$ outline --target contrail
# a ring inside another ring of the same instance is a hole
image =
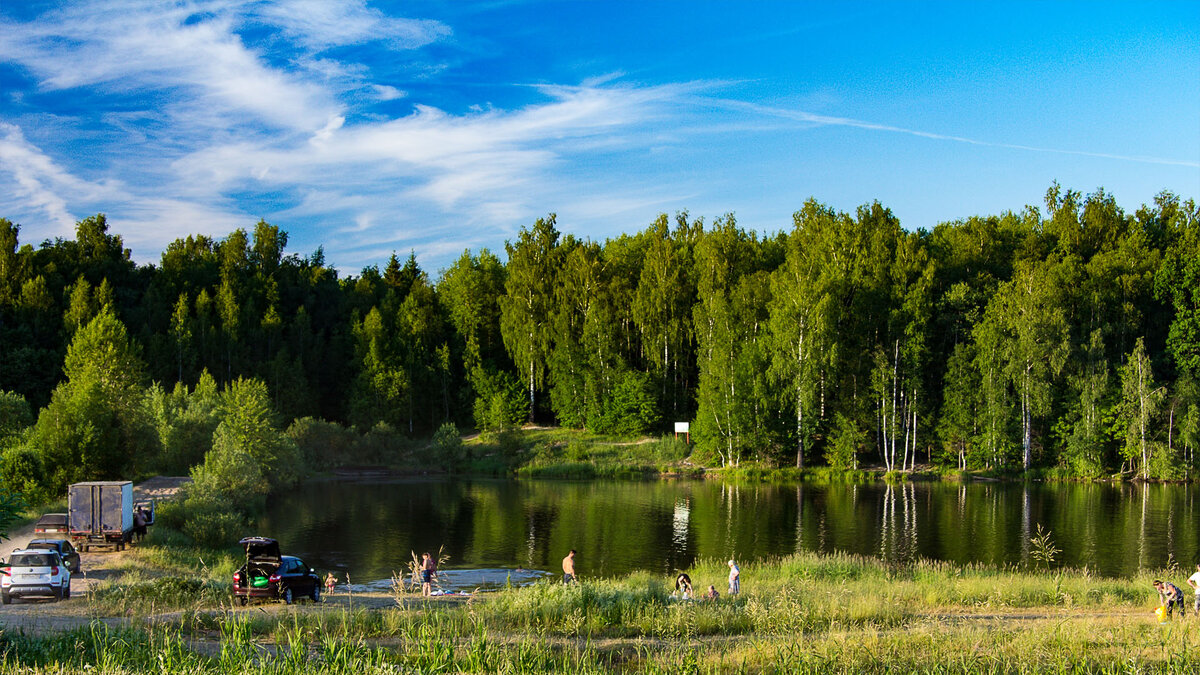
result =
[[[980,146],[1128,161],[1152,164],[1200,168],[1200,162],[1184,160],[1143,156],[1133,156],[1065,149],[1049,148],[1016,144],[993,142],[958,136],[928,132],[849,118],[821,115],[805,111],[785,109],[729,99],[714,99],[707,99],[723,107],[753,112],[757,114],[816,124],[852,127],[871,130],[905,134],[925,138],[950,141]]]

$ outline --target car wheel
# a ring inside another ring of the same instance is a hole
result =
[[[62,595],[63,599],[69,599],[71,596],[71,592],[69,582],[63,589]]]
[[[248,602],[248,598],[246,596],[242,596],[238,598],[240,606],[246,606]]]
[[[294,603],[294,598],[292,588],[286,587],[283,593],[283,598],[286,604],[290,605]]]
[[[64,596],[63,597],[63,592],[62,587],[54,590],[54,599],[56,602],[62,600]]]
[[[11,604],[12,600],[10,593],[4,592],[0,598],[0,602],[5,605]]]
[[[319,603],[321,600],[321,593],[319,584],[314,584],[311,593],[311,598],[314,603]]]

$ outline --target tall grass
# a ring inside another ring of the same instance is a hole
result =
[[[224,673],[269,673],[277,675],[403,673],[585,673],[621,672],[664,673],[1059,673],[1191,673],[1200,667],[1200,640],[1191,624],[1160,625],[1114,621],[1061,621],[1031,629],[1020,625],[924,622],[896,630],[869,625],[850,629],[838,626],[824,632],[752,637],[733,641],[680,637],[662,641],[601,642],[589,639],[563,639],[533,634],[497,634],[470,620],[452,627],[437,621],[419,622],[395,639],[374,641],[315,632],[284,618],[269,637],[254,633],[246,617],[223,617],[217,642],[200,643],[179,629],[111,630],[100,624],[46,638],[0,632],[0,671],[38,675],[54,673],[153,673],[160,675]]]
[[[155,623],[140,630],[108,628],[102,624],[41,638],[0,631],[0,672],[45,673],[270,673],[304,675],[310,673],[491,672],[802,673],[850,672],[1013,673],[1056,672],[1200,672],[1200,618],[1155,624],[1149,572],[1132,579],[1100,578],[1082,569],[1047,573],[1011,568],[929,562],[894,565],[855,555],[798,554],[781,559],[742,563],[742,595],[710,602],[674,599],[668,579],[643,572],[620,579],[590,580],[567,586],[551,583],[506,589],[459,604],[432,600],[384,610],[306,605],[273,612],[230,610],[224,597],[206,596],[206,586],[141,577],[93,595],[93,606],[134,613],[163,601],[157,589],[173,582],[186,585],[195,605],[174,623]],[[699,589],[712,583],[724,592],[725,561],[703,559],[687,570]]]

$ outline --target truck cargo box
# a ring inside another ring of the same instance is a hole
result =
[[[130,539],[134,528],[132,483],[128,481],[91,481],[70,485],[68,497],[68,511],[71,537],[76,546],[84,551],[96,546],[110,546],[120,551]]]

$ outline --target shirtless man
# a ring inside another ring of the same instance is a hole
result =
[[[573,548],[562,561],[563,575],[563,583],[566,584],[572,583],[576,581],[575,560],[576,551]]]
[[[1197,563],[1196,567],[1197,571],[1186,582],[1194,589],[1195,595],[1195,599],[1194,606],[1197,617],[1200,617],[1200,563]]]
[[[422,592],[423,596],[430,596],[432,593],[432,581],[434,576],[436,576],[437,566],[436,562],[429,553],[424,553],[422,565]]]

